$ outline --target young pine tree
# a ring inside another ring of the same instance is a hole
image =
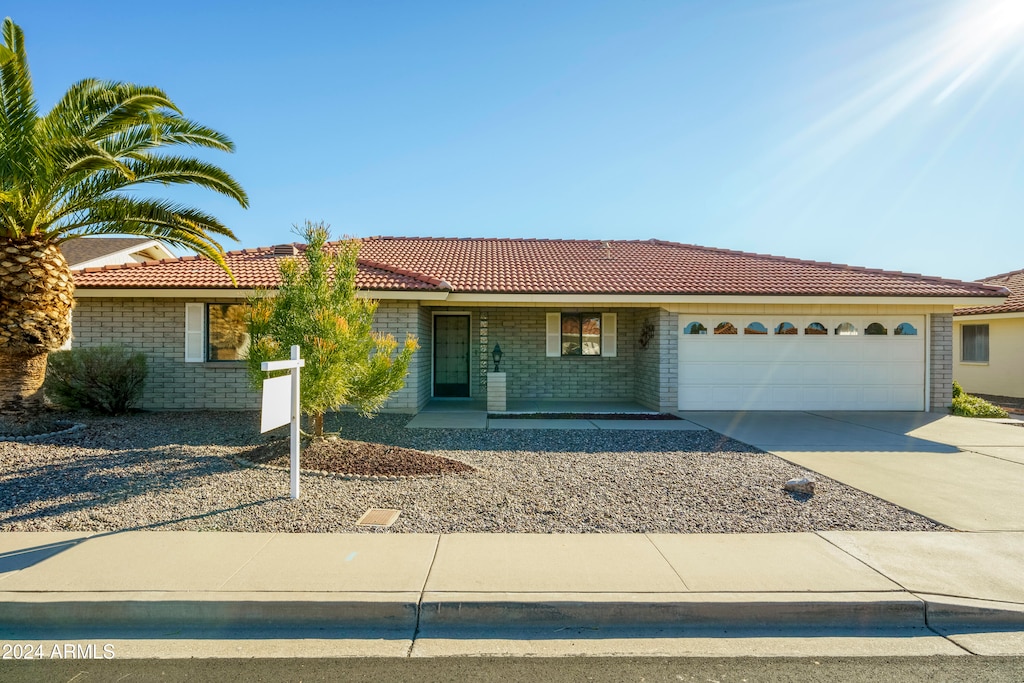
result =
[[[262,292],[250,299],[249,331],[251,339],[247,358],[250,380],[258,389],[267,374],[260,369],[261,362],[288,358],[291,345],[299,345],[306,364],[301,372],[301,412],[308,416],[310,430],[315,438],[323,437],[323,417],[325,412],[347,405],[368,416],[377,412],[392,393],[403,387],[410,360],[418,346],[415,336],[408,335],[401,350],[393,336],[372,332],[372,323],[378,302],[356,297],[358,242],[347,240],[327,246],[330,237],[328,225],[307,221],[299,232],[307,246],[300,258],[284,258],[279,265],[282,283],[277,292]]]

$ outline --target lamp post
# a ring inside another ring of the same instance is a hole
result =
[[[500,345],[496,343],[491,355],[494,361],[495,365],[495,372],[499,372],[499,367],[500,361],[503,355]]]

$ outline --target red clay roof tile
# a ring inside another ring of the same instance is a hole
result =
[[[979,281],[985,284],[1004,287],[1009,290],[1009,295],[1003,303],[990,306],[981,306],[955,309],[954,316],[964,316],[985,314],[1008,313],[1024,312],[1024,269],[985,278]]]
[[[918,275],[725,250],[655,240],[637,241],[545,240],[530,239],[373,237],[361,240],[358,288],[368,290],[452,291],[463,293],[554,294],[708,294],[842,296],[1000,296],[1000,287]],[[112,266],[75,273],[76,286],[89,288],[230,288],[230,279],[213,262],[197,257],[143,263],[131,268]],[[273,247],[228,252],[227,260],[241,288],[273,287],[280,281]]]

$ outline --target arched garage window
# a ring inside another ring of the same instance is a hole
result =
[[[747,325],[744,330],[744,334],[749,335],[766,335],[768,331],[767,330],[766,326],[759,322],[754,321]]]
[[[866,335],[877,336],[884,336],[888,334],[887,330],[882,324],[877,322],[873,322],[866,327],[865,332]]]
[[[732,323],[728,322],[721,322],[715,327],[714,332],[715,335],[737,335],[737,329]]]
[[[918,333],[916,328],[911,324],[907,322],[903,322],[896,326],[894,333],[895,335],[910,336],[916,336]]]
[[[804,334],[806,335],[819,336],[817,335],[828,336],[827,328],[821,322],[812,322],[805,327]]]
[[[844,322],[837,326],[835,331],[835,335],[840,336],[854,336],[858,335],[858,330],[852,323]]]
[[[796,326],[791,323],[787,322],[782,322],[775,328],[774,333],[777,335],[796,335],[798,332]]]
[[[707,334],[707,328],[702,324],[700,322],[694,321],[685,326],[684,330],[684,334],[698,334],[702,335]]]

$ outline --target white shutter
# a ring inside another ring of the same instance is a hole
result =
[[[205,357],[204,349],[205,345],[205,305],[201,303],[185,303],[185,362],[205,362]]]
[[[557,312],[546,314],[546,357],[560,357],[561,353],[561,314]]]
[[[616,357],[617,353],[617,314],[613,313],[603,313],[601,323],[602,344],[601,355],[605,357]]]

